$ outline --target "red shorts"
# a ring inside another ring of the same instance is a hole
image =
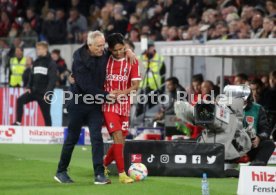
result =
[[[124,137],[128,135],[129,122],[129,118],[128,116],[124,116],[111,112],[104,112],[104,117],[106,126],[110,134],[111,134],[116,131],[122,131]]]

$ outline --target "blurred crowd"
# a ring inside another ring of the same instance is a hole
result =
[[[86,41],[87,31],[92,30],[100,30],[107,35],[114,32],[120,32],[133,42],[140,41],[140,36],[147,36],[154,41],[200,40],[205,39],[211,40],[218,39],[238,39],[261,38],[272,38],[276,37],[276,28],[274,25],[276,17],[276,0],[198,0],[194,1],[190,0],[126,0],[51,0],[0,0],[0,11],[1,15],[0,26],[0,37],[23,39],[26,47],[31,46],[38,40],[45,40],[50,44],[82,43]],[[0,46],[5,47],[9,44],[5,39],[1,39]]]

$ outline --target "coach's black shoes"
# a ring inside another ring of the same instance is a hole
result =
[[[73,181],[69,176],[66,171],[60,173],[59,174],[58,172],[54,178],[57,182],[62,183],[73,183]],[[95,179],[94,184],[104,185],[105,184],[111,184],[111,180],[106,177],[103,175],[97,175]]]
[[[55,177],[54,178],[57,182],[62,183],[73,183],[73,181],[69,176],[66,171],[58,173],[57,173]]]
[[[94,184],[101,185],[107,184],[111,184],[111,180],[106,177],[103,175],[97,175],[95,179]]]

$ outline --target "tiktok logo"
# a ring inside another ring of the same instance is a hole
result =
[[[155,157],[152,153],[151,155],[148,159],[147,157],[147,162],[150,163],[152,163]]]

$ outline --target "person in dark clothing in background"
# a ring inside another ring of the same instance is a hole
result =
[[[174,109],[174,104],[178,97],[179,94],[179,98],[185,98],[184,96],[184,92],[186,92],[185,88],[183,87],[179,84],[179,80],[175,77],[171,77],[167,79],[166,80],[166,90],[169,97],[169,101],[166,104],[162,105],[162,106],[158,113],[155,115],[154,120],[155,121],[164,119],[165,115],[173,115],[175,114]]]
[[[89,8],[92,3],[93,3],[92,1],[76,0],[71,0],[71,8],[75,8],[86,17],[89,16]]]
[[[50,45],[55,44],[62,44],[66,43],[66,36],[67,34],[66,30],[66,26],[64,22],[60,20],[56,20],[55,17],[55,11],[53,10],[49,10],[47,14],[46,20],[44,22],[42,26],[42,33],[44,37]]]
[[[40,34],[41,30],[41,20],[39,16],[35,13],[35,9],[34,7],[30,7],[26,9],[26,21],[30,23],[32,29],[36,31],[37,34]]]
[[[67,13],[69,11],[71,2],[67,0],[59,0],[55,1],[48,1],[48,5],[49,9],[55,10],[57,11],[62,9],[63,11]]]
[[[264,97],[264,108],[266,109],[268,116],[269,123],[273,129],[272,135],[274,140],[276,140],[276,69],[269,74],[269,87],[267,91],[265,92]]]
[[[273,152],[275,148],[274,142],[273,141],[269,139],[271,134],[271,129],[268,122],[267,116],[264,109],[261,105],[255,103],[248,99],[245,105],[244,112],[244,117],[243,124],[244,128],[249,128],[254,132],[251,136],[252,144],[252,149],[246,154],[249,156],[251,163],[250,165],[255,166],[266,166],[269,159]]]
[[[263,84],[264,84],[264,88],[267,89],[269,88],[269,75],[264,75],[260,78]]]
[[[79,12],[77,8],[71,8],[69,13],[69,17],[67,20],[66,26],[67,30],[67,38],[70,43],[74,43],[78,42],[81,34],[82,33],[86,31],[87,31],[87,19]]]
[[[23,87],[26,88],[29,82],[31,74],[31,71],[33,63],[33,59],[30,57],[26,57],[26,63],[24,72],[22,76],[23,82]]]
[[[116,3],[113,10],[113,17],[109,24],[107,28],[107,35],[109,35],[113,33],[120,33],[124,35],[127,33],[128,21],[125,17],[124,14],[124,8],[122,4],[120,3]]]
[[[56,49],[54,49],[51,53],[51,57],[53,61],[57,64],[58,75],[57,86],[60,87],[65,87],[66,85],[67,79],[70,74],[70,72],[67,68],[66,62],[65,61],[60,55],[60,50]]]
[[[265,105],[265,96],[264,96],[266,92],[266,89],[263,83],[260,79],[255,79],[250,82],[250,88],[252,91],[252,97],[254,102],[259,104],[263,106]]]
[[[36,50],[38,58],[34,62],[31,72],[30,80],[27,86],[27,91],[17,99],[17,105],[16,122],[12,125],[21,125],[21,122],[23,113],[23,109],[24,105],[32,101],[37,101],[41,109],[45,122],[45,126],[51,126],[50,106],[51,100],[49,94],[46,93],[53,91],[56,82],[57,74],[57,69],[56,64],[52,61],[50,56],[48,52],[48,44],[45,42],[38,42],[36,45]]]
[[[266,104],[263,106],[268,110],[275,111],[276,113],[276,100],[275,102],[276,96],[276,70],[272,71],[269,75],[269,87],[270,85],[269,89],[265,95],[266,99]]]
[[[170,27],[173,26],[179,27],[180,26],[188,24],[186,23],[188,22],[184,19],[186,18],[188,13],[189,13],[189,9],[188,5],[183,2],[179,0],[167,0],[166,2],[165,0],[163,14],[164,14],[166,19],[165,21],[166,25]]]
[[[57,9],[55,13],[56,13],[56,20],[61,23],[62,23],[63,26],[66,26],[66,21],[67,23],[66,17],[66,13],[64,9],[60,8],[58,9]]]
[[[188,91],[189,96],[188,96],[189,98],[188,99],[191,104],[194,105],[198,102],[200,95],[202,92],[201,93],[201,88],[203,81],[204,81],[203,76],[202,74],[197,74],[192,76],[192,82],[189,90]]]
[[[234,85],[237,85],[246,84],[247,81],[248,83],[248,75],[244,73],[240,73],[236,75],[234,79]]]
[[[37,35],[37,34],[31,27],[30,23],[26,22],[24,22],[23,26],[23,30],[20,35],[20,36],[24,41],[24,45],[26,48],[30,47],[34,47],[37,40],[36,41]]]
[[[212,95],[212,93],[214,94],[214,98],[218,97],[216,96],[219,95],[219,89],[216,85],[215,86],[213,82],[209,80],[206,80],[202,82],[201,87],[201,91],[202,97],[200,98],[203,98],[205,100],[211,100],[210,98],[212,97],[208,95]]]

